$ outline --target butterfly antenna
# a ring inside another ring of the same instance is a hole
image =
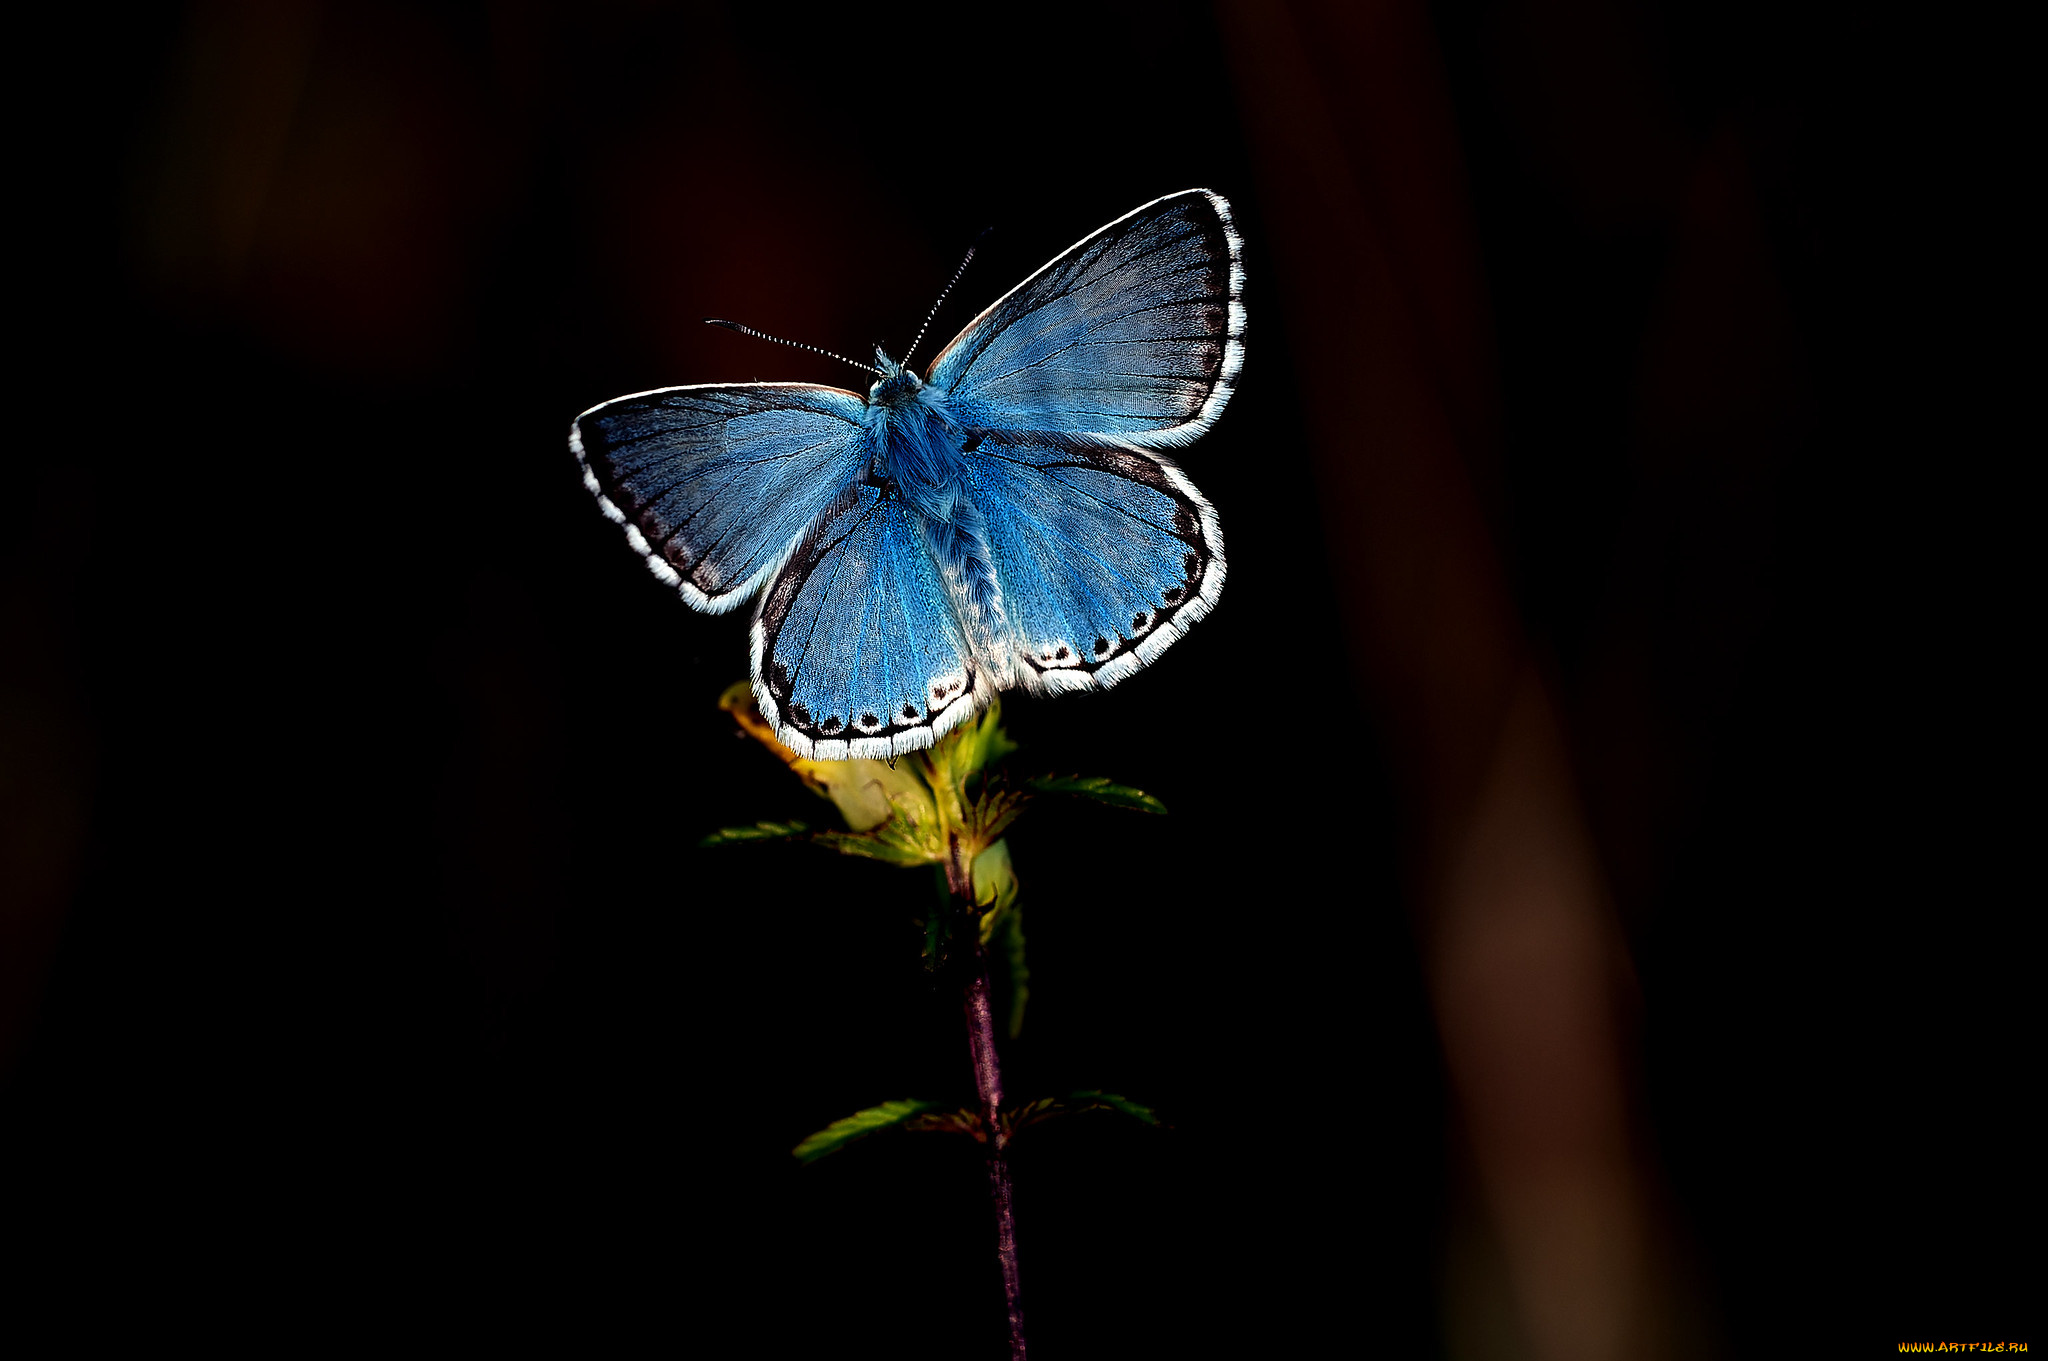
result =
[[[759,331],[739,323],[727,320],[705,318],[705,323],[734,331],[752,337],[762,339],[838,360],[878,376],[883,376],[882,371],[874,366],[860,362],[821,348],[798,342],[788,341]]]
[[[906,368],[909,364],[911,355],[915,352],[931,322],[975,255],[981,238],[977,238],[975,245],[970,247],[954,274],[933,305],[901,362]],[[988,233],[984,229],[983,238]]]

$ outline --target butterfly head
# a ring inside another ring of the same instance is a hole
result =
[[[877,366],[883,377],[869,389],[868,399],[871,405],[894,406],[913,399],[923,385],[917,375],[894,360],[877,346],[876,351]]]

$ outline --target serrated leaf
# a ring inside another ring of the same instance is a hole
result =
[[[748,827],[722,828],[704,837],[699,843],[700,849],[792,839],[805,835],[808,830],[806,824],[799,822],[778,823],[762,821]]]
[[[904,866],[943,863],[946,849],[935,817],[913,815],[906,803],[895,803],[889,818],[878,826],[862,832],[821,832],[812,838],[815,843],[842,853]]]
[[[1129,1116],[1149,1125],[1159,1126],[1163,1123],[1152,1109],[1122,1096],[1097,1090],[1076,1091],[1061,1097],[1042,1098],[1019,1106],[1001,1116],[1001,1122],[1006,1131],[1013,1133],[1029,1126],[1062,1116],[1093,1111],[1108,1111]]]
[[[914,1116],[904,1123],[904,1129],[913,1132],[955,1133],[967,1135],[979,1142],[985,1142],[980,1119],[976,1113],[963,1108],[949,1111],[933,1111]]]
[[[908,1123],[925,1114],[942,1109],[939,1103],[911,1100],[887,1101],[836,1121],[806,1138],[792,1150],[793,1156],[803,1163],[813,1162],[869,1134]]]
[[[1021,813],[1030,796],[1022,792],[984,785],[974,804],[965,810],[967,829],[972,843],[985,849],[993,846]]]
[[[993,701],[984,713],[961,724],[930,748],[913,757],[940,806],[942,817],[964,829],[971,829],[970,809],[964,804],[967,783],[978,773],[987,779],[986,767],[1017,749],[1000,726],[1000,704]]]
[[[1129,1116],[1149,1125],[1158,1126],[1163,1123],[1152,1108],[1116,1094],[1095,1090],[1073,1092],[1064,1099],[1074,1111],[1105,1109]]]
[[[811,840],[818,845],[842,854],[906,866],[931,863],[931,856],[919,847],[900,840],[864,833],[848,833],[828,831],[816,834]]]
[[[1135,811],[1163,815],[1167,813],[1165,805],[1155,797],[1134,787],[1116,784],[1105,777],[1057,776],[1041,776],[1028,781],[1029,787],[1039,792],[1069,795]]]
[[[978,718],[969,720],[949,735],[952,745],[946,752],[953,777],[962,783],[969,776],[1018,749],[1001,726],[1001,710],[999,701],[994,701]]]
[[[1005,1127],[1013,1132],[1064,1112],[1057,1098],[1048,1097],[1021,1104],[1009,1111],[1000,1113],[999,1118]]]

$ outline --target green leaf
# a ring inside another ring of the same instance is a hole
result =
[[[940,1103],[912,1100],[887,1101],[836,1121],[806,1138],[792,1150],[793,1156],[803,1163],[813,1162],[868,1134],[905,1124],[927,1113],[941,1109]]]
[[[899,810],[906,810],[913,821],[932,821],[933,811],[931,791],[907,762],[895,767],[881,760],[810,761],[800,759],[789,764],[815,791],[835,804],[852,832],[875,831]]]
[[[1010,864],[1010,842],[999,841],[975,857],[975,897],[984,910],[981,914],[981,947],[990,954],[997,981],[1008,984],[1004,990],[1010,1006],[1010,1038],[1015,1041],[1024,1029],[1024,1003],[1030,999],[1030,970],[1024,966],[1024,914],[1018,905],[1018,876]]]
[[[1155,797],[1133,787],[1115,784],[1105,777],[1058,776],[1040,776],[1028,781],[1029,787],[1040,792],[1069,795],[1135,811],[1163,815],[1168,812],[1163,803]]]
[[[1119,1095],[1096,1090],[1072,1092],[1064,1099],[1073,1111],[1108,1110],[1129,1116],[1149,1125],[1158,1126],[1163,1123],[1153,1109]]]
[[[807,832],[806,824],[800,822],[778,823],[763,821],[748,827],[722,828],[704,837],[699,843],[700,848],[709,848],[792,839],[802,836]]]
[[[988,709],[977,719],[962,725],[955,733],[958,744],[953,765],[962,778],[980,770],[1017,750],[1017,744],[1010,740],[1001,725],[1001,710],[999,701],[992,701]]]
[[[1065,1112],[1058,1099],[1047,1097],[1024,1103],[1010,1110],[999,1114],[999,1120],[1009,1131],[1013,1132]]]
[[[1097,1090],[1071,1092],[1064,1097],[1041,1098],[1015,1108],[1000,1117],[1003,1127],[1012,1134],[1029,1126],[1062,1116],[1093,1111],[1108,1111],[1126,1115],[1152,1126],[1159,1126],[1163,1123],[1152,1109],[1122,1096]]]
[[[976,1113],[965,1109],[948,1111],[934,1111],[917,1115],[905,1122],[904,1128],[912,1132],[928,1132],[965,1134],[980,1142],[985,1142],[980,1119]]]
[[[997,841],[973,861],[973,880],[978,903],[985,908],[979,923],[981,943],[1002,969],[996,977],[1006,983],[1008,1036],[1013,1040],[1020,1035],[1028,992],[1029,971],[1025,962],[1025,942],[1021,925],[1021,910],[1017,905],[1019,889],[1006,841]]]
[[[888,820],[866,832],[820,832],[812,838],[814,843],[842,853],[904,866],[943,863],[946,848],[939,836],[936,821],[922,821],[907,815],[903,804],[896,804]]]
[[[1004,914],[997,933],[1007,967],[1009,985],[1008,999],[1007,1036],[1014,1041],[1020,1036],[1029,994],[1030,973],[1026,963],[1025,940],[1021,923],[1021,909],[1013,905]]]
[[[951,791],[958,797],[970,777],[1017,749],[1000,726],[1000,703],[994,701],[981,715],[962,724],[922,755],[927,771],[926,780],[942,799],[945,791]]]
[[[980,853],[972,863],[971,872],[977,906],[984,909],[981,917],[982,943],[987,945],[991,938],[990,932],[996,915],[1014,904],[1019,890],[1008,846],[1005,841],[998,840]]]
[[[812,840],[816,844],[842,854],[907,866],[925,863],[925,857],[915,851],[900,844],[866,834],[831,832],[818,833]]]
[[[972,807],[965,809],[967,829],[970,841],[984,849],[991,848],[1021,813],[1030,796],[1022,792],[984,785]]]
[[[818,795],[833,802],[853,832],[870,831],[889,819],[893,809],[907,809],[913,820],[933,821],[937,820],[930,789],[911,765],[867,759],[820,761],[803,758],[782,745],[758,712],[750,682],[742,680],[727,688],[719,700],[719,707],[731,713],[741,730],[770,750]]]

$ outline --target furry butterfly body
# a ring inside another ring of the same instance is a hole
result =
[[[929,745],[1005,688],[1050,692],[1112,685],[1150,662],[1217,603],[1226,567],[1216,512],[1167,455],[1213,426],[1228,399],[1243,356],[1242,247],[1222,197],[1195,189],[1149,203],[1077,243],[970,322],[921,377],[877,351],[879,380],[865,394],[809,384],[763,383],[666,388],[605,402],[578,417],[569,436],[586,484],[654,573],[698,609],[721,613],[753,599],[752,681],[761,712],[787,746],[812,759],[885,758]]]

